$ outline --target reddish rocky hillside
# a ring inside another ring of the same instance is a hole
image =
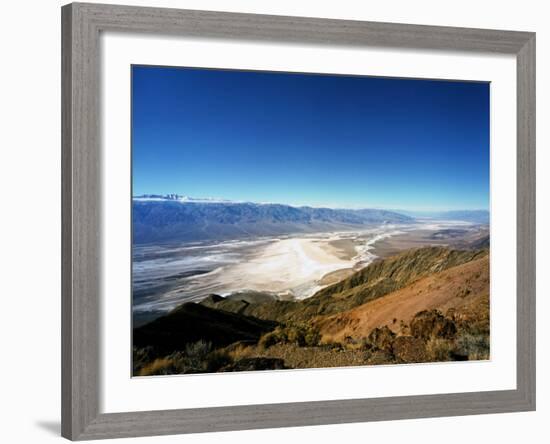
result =
[[[347,338],[357,339],[367,337],[374,328],[387,326],[396,334],[402,333],[402,329],[410,324],[413,317],[420,311],[436,309],[445,314],[453,310],[462,311],[489,298],[489,255],[448,269],[418,280],[398,290],[354,308],[334,315],[318,317],[312,322],[320,331],[324,342],[340,342]]]

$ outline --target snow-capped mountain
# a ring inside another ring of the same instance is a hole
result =
[[[222,199],[198,198],[170,194],[168,195],[141,195],[133,198],[133,243],[203,240],[211,239],[215,240],[309,232],[317,232],[354,229],[382,223],[405,223],[415,221],[412,217],[391,211],[372,209],[362,209],[358,210],[304,207],[297,207],[281,204],[226,201]]]

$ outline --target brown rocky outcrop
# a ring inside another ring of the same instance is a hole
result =
[[[426,340],[431,338],[452,339],[456,334],[457,330],[454,322],[450,319],[445,317],[437,310],[424,310],[415,315],[410,324],[410,331],[412,336]]]
[[[399,336],[393,341],[392,348],[395,359],[399,362],[409,363],[420,362],[424,362],[429,361],[425,343],[422,339],[411,336]]]
[[[387,351],[392,351],[392,344],[396,335],[386,326],[385,326],[381,328],[376,328],[372,330],[367,339],[368,343],[372,346],[380,350]]]

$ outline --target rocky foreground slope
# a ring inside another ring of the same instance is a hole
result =
[[[138,375],[338,366],[482,359],[489,358],[489,262],[488,249],[462,251],[441,247],[428,247],[408,251],[374,263],[336,284],[327,287],[304,301],[280,301],[258,294],[225,298],[212,294],[199,304],[191,303],[183,304],[165,316],[134,330],[134,373]]]
[[[323,340],[328,341],[341,341],[348,337],[359,339],[367,336],[376,327],[388,326],[392,332],[397,334],[401,333],[403,325],[409,325],[417,313],[426,310],[438,310],[443,313],[447,313],[451,310],[460,310],[482,299],[488,299],[489,271],[489,257],[486,255],[466,263],[424,277],[398,290],[349,310],[330,316],[319,316],[312,321],[323,333]]]

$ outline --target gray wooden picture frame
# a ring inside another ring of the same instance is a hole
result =
[[[74,440],[283,427],[535,410],[535,33],[519,32],[276,16],[74,3],[62,7],[62,436]],[[100,181],[101,173],[99,112],[100,47],[99,34],[104,31],[164,34],[261,41],[277,41],[346,46],[371,46],[511,54],[517,59],[517,388],[513,390],[345,400],[118,413],[99,412],[100,254]]]

